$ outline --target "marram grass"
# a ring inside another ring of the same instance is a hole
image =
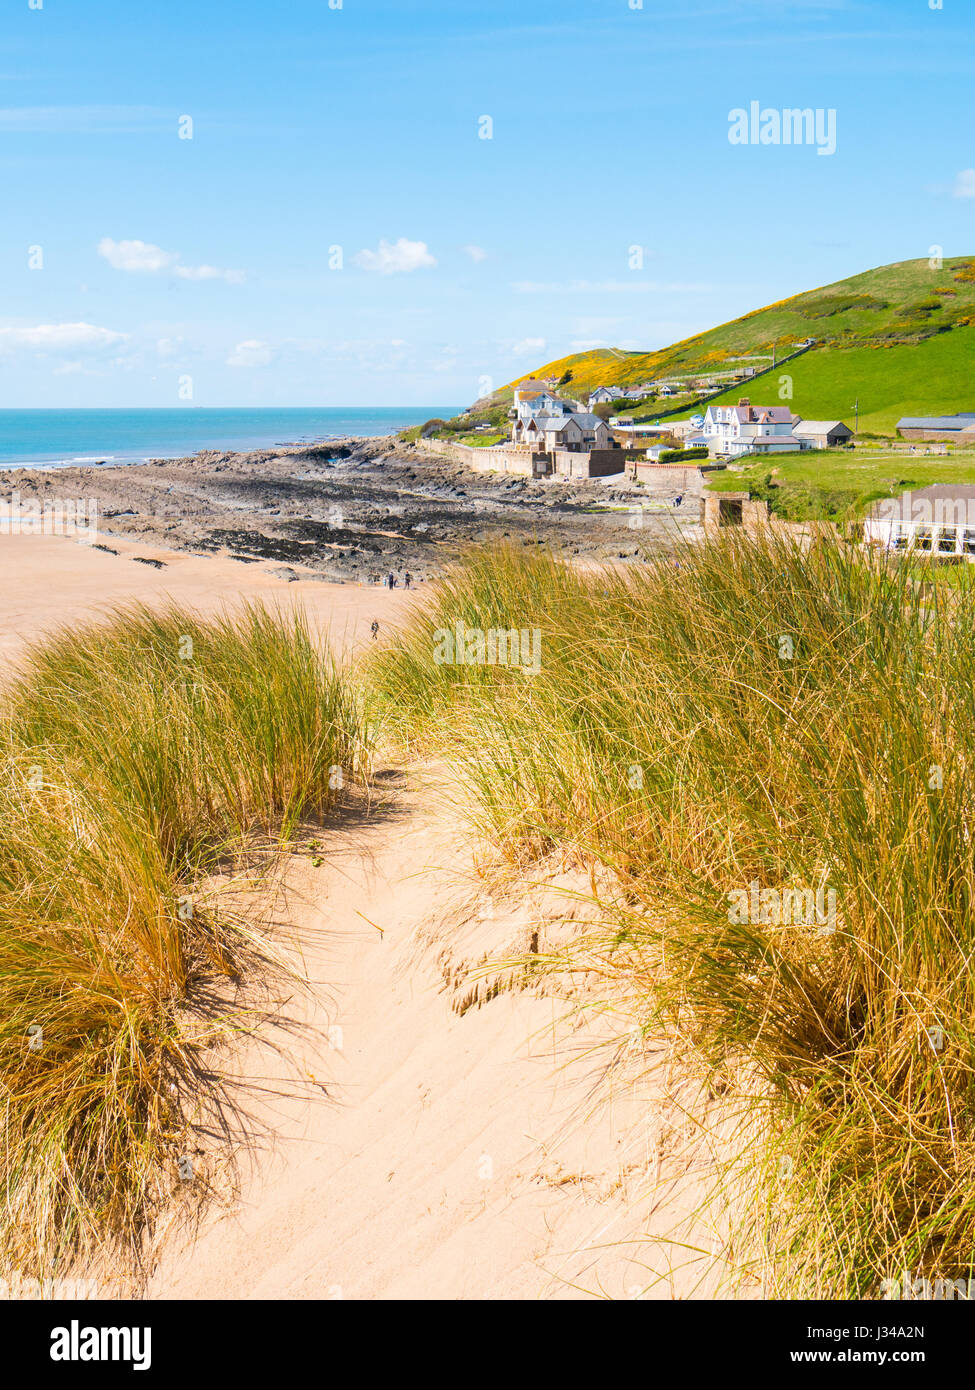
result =
[[[619,888],[607,905],[606,970],[643,999],[647,1023],[674,1029],[709,1069],[747,1076],[765,1140],[743,1158],[759,1176],[748,1235],[766,1259],[766,1290],[787,1297],[872,1297],[903,1271],[954,1279],[975,1275],[975,1075],[973,1071],[975,912],[975,594],[926,594],[907,573],[838,543],[731,537],[651,561],[636,573],[582,574],[544,555],[481,551],[435,586],[427,606],[373,662],[371,682],[401,738],[447,750],[471,786],[481,825],[516,865],[550,853],[611,868]],[[537,676],[498,665],[436,664],[434,634],[459,620],[469,628],[541,629],[543,654]],[[818,905],[810,918],[777,910],[788,890]]]
[[[180,1188],[175,1169],[190,1127],[216,1082],[201,1072],[209,1048],[242,1024],[225,1002],[242,973],[267,966],[272,951],[243,920],[219,909],[202,890],[205,873],[248,844],[288,834],[299,818],[325,816],[356,772],[360,745],[358,717],[343,680],[300,619],[252,607],[232,617],[205,620],[177,608],[158,614],[135,608],[35,646],[1,699],[4,769],[0,786],[0,1222],[6,1261],[45,1275],[109,1248],[136,1255],[167,1192]]]

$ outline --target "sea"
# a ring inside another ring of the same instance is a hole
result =
[[[187,406],[180,408],[111,409],[0,409],[0,469],[138,463],[151,459],[185,457],[204,449],[242,451],[296,443],[318,443],[345,436],[373,437],[389,434],[435,417],[448,418],[458,413],[458,407],[373,407],[215,408]]]

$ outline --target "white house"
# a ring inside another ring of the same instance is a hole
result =
[[[712,453],[728,455],[796,451],[809,446],[796,437],[793,431],[793,415],[786,407],[752,406],[748,398],[742,398],[736,406],[712,405],[708,407],[700,434],[700,442],[705,442]]]
[[[514,402],[517,419],[524,421],[537,414],[564,414],[572,409],[572,404],[564,400],[548,387],[533,384],[520,386],[514,392]]]
[[[864,540],[892,551],[910,551],[963,558],[970,562],[975,561],[975,485],[937,484],[893,498],[884,498],[874,504],[864,521]]]

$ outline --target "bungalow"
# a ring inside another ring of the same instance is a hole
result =
[[[621,398],[627,394],[623,387],[615,386],[611,387],[599,386],[588,396],[588,403],[590,411],[595,404],[608,403]]]
[[[662,455],[673,450],[673,444],[657,444],[647,448],[645,455],[646,459],[653,463],[659,463]]]
[[[898,433],[905,439],[940,440],[962,444],[975,443],[975,412],[961,412],[953,415],[926,417],[904,417],[897,424]]]
[[[822,449],[847,445],[853,438],[853,431],[843,422],[838,420],[830,421],[801,420],[793,425],[793,434],[808,447]]]
[[[772,406],[752,406],[748,398],[741,398],[736,406],[714,405],[708,407],[698,442],[705,442],[712,453],[731,455],[795,451],[809,446],[796,437],[793,431],[793,415],[787,408]]]
[[[975,562],[975,485],[937,484],[893,498],[884,498],[873,505],[864,520],[864,540],[891,551],[914,551],[961,558]]]

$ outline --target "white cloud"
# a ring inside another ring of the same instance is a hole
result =
[[[272,359],[272,354],[269,344],[258,340],[246,340],[237,344],[234,350],[226,359],[226,364],[235,367],[254,367],[268,365]]]
[[[177,254],[167,252],[155,245],[138,240],[126,240],[118,242],[105,236],[98,244],[98,253],[116,269],[136,273],[156,273],[174,264],[178,259]]]
[[[517,356],[521,356],[539,352],[545,349],[547,341],[543,338],[525,338],[514,344],[512,351],[513,355]]]
[[[426,243],[400,237],[394,244],[381,239],[377,252],[365,249],[354,255],[354,263],[364,270],[387,274],[406,272],[437,265],[436,259],[430,254]]]
[[[975,198],[975,169],[966,169],[958,173],[954,187],[954,197],[959,198]]]
[[[0,327],[0,348],[20,348],[45,353],[75,352],[90,350],[96,351],[114,346],[126,340],[126,334],[82,322],[77,323],[43,324],[31,327]]]
[[[570,346],[574,352],[584,352],[608,346],[607,341],[600,339],[582,339],[570,341]]]
[[[181,350],[185,339],[180,335],[174,337],[163,337],[158,339],[156,345],[159,357],[164,359],[173,357]]]
[[[97,252],[114,268],[125,272],[155,274],[169,269],[179,278],[195,281],[222,279],[230,283],[241,283],[244,279],[243,271],[223,269],[209,265],[189,266],[180,263],[179,253],[168,252],[156,245],[135,239],[116,242],[111,238],[105,237],[98,243]]]
[[[462,249],[469,257],[473,262],[478,263],[484,261],[487,257],[487,252],[482,248],[476,245],[465,245]]]

